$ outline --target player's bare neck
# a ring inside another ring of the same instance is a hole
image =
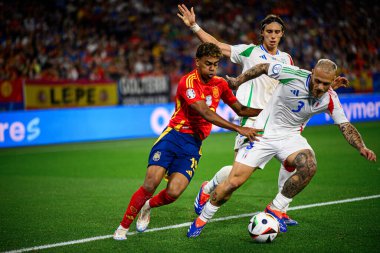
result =
[[[268,47],[267,45],[263,44],[263,46],[269,54],[274,55],[276,55],[278,50],[278,48],[276,47]]]

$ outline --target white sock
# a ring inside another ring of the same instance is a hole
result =
[[[145,210],[151,209],[151,207],[149,203],[150,199],[148,199],[145,203],[143,207],[141,208],[143,209],[147,209]]]
[[[203,210],[199,217],[202,221],[207,222],[211,219],[218,210],[220,207],[212,205],[209,200],[205,205]]]
[[[123,230],[128,232],[129,230],[129,228],[125,228],[121,225],[118,225],[120,226],[116,229],[120,230],[118,229]]]
[[[279,191],[277,192],[281,192],[285,183],[296,171],[295,169],[293,172],[291,172],[287,171],[284,167],[282,163],[279,172],[278,183],[278,187]]]
[[[271,206],[277,209],[283,211],[281,212],[286,212],[286,209],[289,205],[292,200],[292,198],[288,198],[284,196],[280,193],[278,193],[273,201],[272,200]]]
[[[220,184],[227,179],[232,169],[232,165],[228,165],[221,168],[214,176],[211,181],[208,182],[204,188],[204,192],[207,194],[209,194],[213,191],[215,190],[216,186]]]

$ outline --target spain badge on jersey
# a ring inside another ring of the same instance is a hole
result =
[[[219,98],[219,91],[218,87],[213,87],[212,89],[213,97],[215,98]]]
[[[153,155],[153,161],[159,161],[161,157],[161,153],[162,152],[158,151]]]

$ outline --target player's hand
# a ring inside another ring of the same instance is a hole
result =
[[[247,137],[248,138],[250,142],[257,141],[259,141],[260,140],[255,137],[259,137],[262,136],[263,129],[258,129],[246,127],[239,127],[237,132],[242,135]]]
[[[189,9],[183,4],[180,5],[178,5],[178,9],[180,13],[177,13],[177,16],[182,19],[182,20],[186,26],[190,27],[196,24],[194,9],[192,6],[189,12]]]
[[[339,76],[335,78],[331,86],[334,90],[335,90],[341,87],[345,87],[346,88],[350,86],[348,79],[344,77]]]
[[[366,158],[367,160],[376,162],[376,154],[371,150],[365,147],[362,147],[360,150],[360,154]]]
[[[230,88],[230,89],[235,90],[239,87],[237,80],[237,78],[231,77],[230,78],[227,74],[226,76],[226,80]]]

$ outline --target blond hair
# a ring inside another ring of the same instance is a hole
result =
[[[337,70],[337,65],[332,61],[328,59],[320,59],[315,66],[315,68],[319,68],[325,72],[334,72],[334,74]]]

